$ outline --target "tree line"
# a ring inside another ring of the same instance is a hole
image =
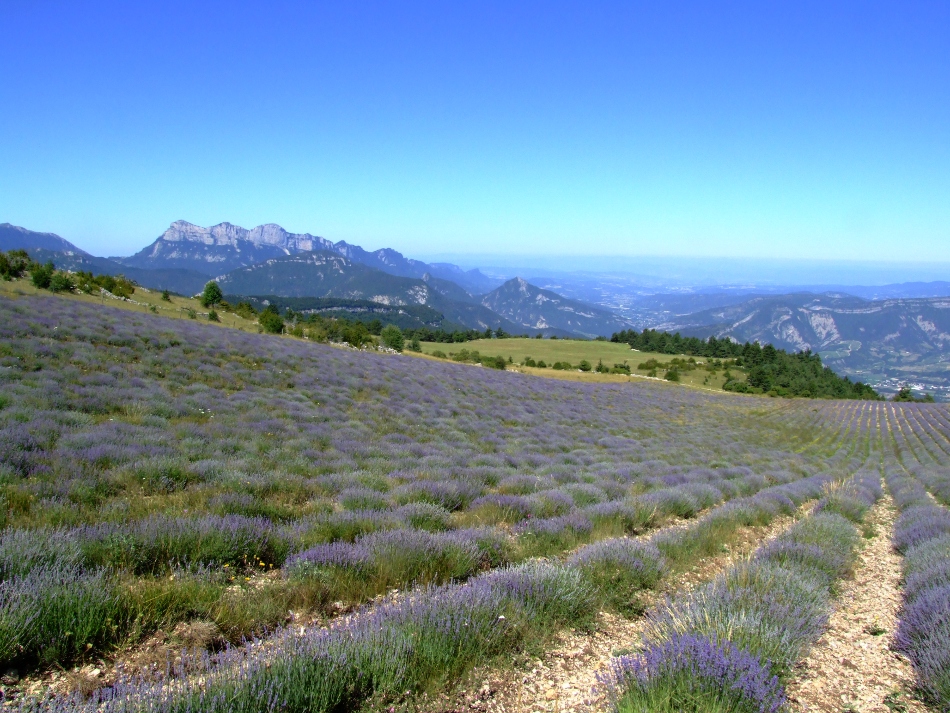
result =
[[[642,351],[733,360],[734,365],[748,370],[747,381],[726,381],[723,389],[743,393],[765,393],[781,396],[794,396],[818,398],[868,399],[878,400],[882,398],[873,388],[861,382],[853,382],[846,376],[842,377],[823,364],[819,355],[808,350],[791,353],[770,344],[762,345],[757,342],[738,343],[728,339],[686,337],[650,329],[640,332],[625,330],[612,335],[611,342],[628,344],[633,348]]]

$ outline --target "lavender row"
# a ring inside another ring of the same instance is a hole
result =
[[[918,479],[908,475],[895,465],[887,473],[887,484],[901,512],[895,527],[894,545],[903,555],[903,599],[894,645],[912,661],[920,690],[942,711],[950,707],[950,510],[934,502]],[[929,485],[941,488],[946,484],[931,473]]]
[[[292,559],[296,563],[309,557],[301,551],[305,542],[335,543],[336,547],[317,547],[313,552],[344,552],[352,541],[353,561],[359,560],[369,541],[402,538],[407,542],[462,541],[486,529],[452,531],[441,538],[435,533],[427,538],[425,532],[399,533],[393,531],[408,528],[440,531],[452,526],[445,511],[428,503],[414,503],[389,511],[344,511],[320,515],[288,525],[276,525],[264,517],[227,516],[175,517],[152,516],[132,523],[106,523],[69,529],[6,530],[0,537],[0,580],[14,574],[24,574],[37,564],[104,566],[140,574],[155,573],[188,567],[283,565],[289,552],[299,551]],[[565,530],[589,535],[595,525],[609,531],[613,525],[629,532],[641,531],[667,515],[690,516],[735,495],[756,492],[767,480],[755,476],[709,484],[692,484],[667,488],[629,499],[608,501],[569,511],[569,515],[523,520],[512,529],[515,535],[527,540],[543,537],[559,538]],[[496,540],[481,556],[496,566],[506,557]],[[503,537],[500,530],[493,535],[497,541]]]
[[[190,663],[189,677],[164,686],[127,681],[99,695],[88,706],[107,700],[105,711],[126,710],[142,698],[151,710],[252,710],[255,701],[267,700],[270,706],[290,710],[330,710],[337,706],[353,705],[371,695],[418,687],[431,678],[443,680],[472,663],[517,646],[566,624],[581,625],[614,586],[594,574],[604,564],[624,571],[628,582],[634,571],[640,588],[653,587],[666,572],[665,560],[656,544],[617,538],[579,551],[564,567],[537,562],[478,576],[466,584],[418,590],[407,601],[379,607],[354,619],[355,623],[299,636],[287,629],[268,642],[266,654],[258,654],[251,648]],[[357,548],[344,547],[345,543],[323,545],[288,562],[288,571],[300,575],[313,565],[323,573],[340,566],[364,579],[374,576],[381,551],[396,559],[419,547],[418,567],[445,555],[439,548],[454,545],[472,564],[480,558],[479,550],[457,532],[440,534],[395,531],[358,541]],[[658,534],[654,539],[667,544],[710,535],[712,524],[762,522],[810,498],[817,497],[830,477],[818,476],[765,489],[757,495],[718,507],[672,538]],[[471,611],[473,592],[479,592],[477,604],[482,605],[489,591],[491,616],[484,620]],[[414,648],[403,650],[400,638],[379,633],[407,630],[416,648],[424,649],[421,662]],[[46,701],[44,710],[76,710],[79,700]],[[491,530],[471,533],[483,538],[485,550],[498,543]],[[212,681],[210,688],[194,684],[195,670]],[[439,653],[437,665],[427,658],[431,648]],[[341,663],[341,656],[353,657],[352,669]],[[445,641],[447,626],[458,640]],[[518,605],[512,609],[511,594],[516,591]],[[520,627],[514,637],[508,627]],[[434,641],[419,641],[431,635]],[[354,687],[354,677],[362,683]]]
[[[120,712],[305,711],[355,710],[370,697],[422,690],[433,682],[454,678],[471,665],[545,637],[548,628],[589,623],[593,606],[592,590],[575,571],[545,563],[531,563],[478,576],[465,585],[430,588],[396,603],[385,605],[336,627],[298,633],[290,629],[281,630],[263,646],[250,646],[183,662],[191,675],[171,677],[167,682],[122,681],[87,700],[77,697],[24,702],[20,710],[55,712],[77,711]]]
[[[753,496],[732,501],[715,508],[687,527],[662,531],[645,541],[626,538],[609,539],[581,548],[568,559],[568,565],[580,569],[595,586],[603,604],[626,614],[640,614],[640,595],[642,591],[654,588],[671,567],[680,567],[717,552],[740,527],[769,524],[779,514],[792,514],[798,506],[807,501],[818,497],[832,478],[822,475],[764,489]]]
[[[602,683],[611,691],[617,712],[642,711],[717,710],[763,713],[781,710],[786,702],[783,683],[793,667],[822,632],[827,621],[837,582],[849,572],[856,557],[859,535],[855,525],[881,494],[879,475],[866,471],[820,500],[814,512],[759,549],[748,560],[733,567],[706,586],[666,602],[648,615],[642,654],[617,658]]]

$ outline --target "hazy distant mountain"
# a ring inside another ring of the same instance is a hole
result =
[[[478,269],[464,270],[458,266],[445,263],[430,264],[405,257],[396,250],[385,248],[372,252],[367,251],[360,247],[341,241],[332,245],[330,249],[345,256],[354,262],[366,265],[394,275],[408,277],[423,278],[427,275],[456,283],[470,294],[482,294],[497,286],[500,282],[484,275]]]
[[[693,336],[730,337],[739,341],[769,342],[778,347],[795,350],[810,349],[819,353],[827,364],[840,373],[852,375],[870,384],[893,387],[902,380],[950,390],[950,297],[870,301],[847,295],[802,293],[789,295],[758,297],[738,304],[707,310],[669,321],[658,328]]]
[[[7,251],[17,249],[40,249],[87,256],[88,254],[68,241],[55,234],[38,232],[33,231],[4,222],[0,227],[0,251]]]
[[[480,303],[519,325],[536,330],[559,330],[588,337],[608,336],[614,332],[632,327],[631,323],[618,317],[610,311],[585,303],[565,298],[553,292],[541,289],[520,278],[514,278],[483,297]]]
[[[839,285],[823,289],[813,289],[814,292],[839,292],[871,300],[929,298],[950,296],[950,282],[944,281],[936,281],[932,282],[909,282],[876,286],[849,286]]]
[[[332,297],[355,300],[365,300],[385,305],[425,305],[441,312],[447,320],[475,329],[501,328],[511,333],[521,333],[520,326],[479,304],[471,302],[471,297],[457,285],[429,276],[425,279],[397,276],[352,261],[337,253],[323,250],[283,256],[232,271],[218,278],[221,288],[231,295],[275,295],[283,297]],[[466,297],[468,302],[452,298],[460,295]]]
[[[950,296],[950,282],[944,281],[891,283],[878,285],[784,282],[780,284],[751,276],[746,283],[691,283],[684,277],[665,279],[615,270],[602,272],[556,271],[522,273],[530,283],[569,298],[601,306],[635,323],[639,328],[654,327],[683,315],[743,302],[758,296],[773,296],[801,293],[825,294],[831,292],[856,296],[872,300]],[[497,274],[490,268],[484,268],[491,275]],[[796,277],[794,270],[787,277]],[[725,271],[721,277],[729,277]]]
[[[352,261],[396,276],[420,278],[427,274],[437,278],[451,280],[477,295],[499,284],[476,270],[465,271],[453,265],[440,264],[432,265],[405,257],[397,251],[387,248],[371,252],[342,241],[334,243],[316,235],[289,233],[277,224],[261,225],[249,230],[226,222],[207,228],[194,225],[186,221],[176,221],[153,243],[132,257],[112,259],[122,264],[140,268],[181,268],[193,270],[210,276],[222,274],[271,259],[303,252],[322,250],[338,253]]]

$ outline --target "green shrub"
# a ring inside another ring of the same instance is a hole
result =
[[[245,301],[243,301],[238,303],[233,312],[244,319],[252,319],[257,316],[257,312],[251,304]]]
[[[278,334],[282,332],[284,328],[284,321],[275,311],[265,310],[260,315],[258,319],[259,323],[267,333]]]
[[[381,331],[380,336],[384,345],[398,352],[402,352],[405,344],[405,339],[401,330],[395,325],[386,325]]]
[[[505,370],[507,363],[503,356],[498,356],[494,357],[483,357],[480,362],[485,366],[501,370]]]
[[[579,363],[578,367],[581,371],[586,372],[591,372],[592,366],[589,361],[583,360]]]
[[[33,265],[35,264],[28,254],[25,250],[12,250],[5,253],[0,252],[0,278],[8,281],[14,278],[22,277],[25,273],[30,272]]]
[[[37,289],[49,289],[54,273],[54,267],[52,262],[48,262],[44,265],[36,264],[30,271],[32,283]]]
[[[68,273],[57,271],[52,276],[49,283],[49,290],[53,292],[70,292],[75,288],[75,284],[71,277]]]

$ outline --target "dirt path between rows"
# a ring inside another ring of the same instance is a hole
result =
[[[796,676],[787,688],[791,712],[841,713],[849,710],[858,713],[925,713],[928,709],[912,695],[914,676],[910,665],[904,657],[890,650],[901,600],[900,584],[901,558],[892,547],[893,524],[897,516],[892,499],[888,495],[870,511],[867,521],[876,531],[859,558],[854,578],[846,583],[838,599],[827,630],[812,649],[808,657],[796,667]]]
[[[564,632],[541,657],[525,663],[523,657],[514,659],[509,670],[477,670],[469,678],[469,688],[421,706],[426,713],[463,713],[471,711],[498,713],[556,713],[605,711],[607,704],[605,696],[597,690],[597,675],[607,670],[611,658],[619,652],[627,653],[640,642],[644,619],[631,620],[606,612],[600,612],[593,632]],[[747,528],[742,531],[738,541],[723,555],[705,559],[690,570],[672,578],[655,598],[677,591],[688,590],[711,579],[718,573],[768,540],[786,530],[798,517],[784,516],[777,519],[767,527]]]

